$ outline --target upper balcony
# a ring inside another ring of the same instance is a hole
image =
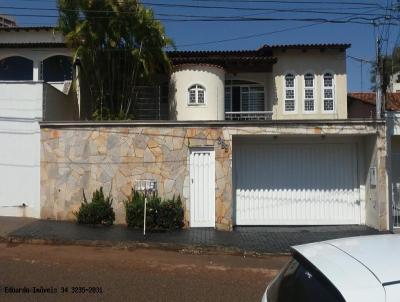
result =
[[[264,84],[247,80],[225,80],[225,120],[235,121],[246,120],[271,120],[273,115],[273,111],[267,111],[266,93]]]
[[[75,91],[71,88],[72,70],[72,65],[69,57],[56,55],[47,58],[37,64],[32,60],[28,58],[17,56],[10,56],[0,60],[0,117],[4,119],[57,120],[73,120],[78,118],[79,114],[77,98]]]

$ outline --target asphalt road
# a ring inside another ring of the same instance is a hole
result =
[[[0,244],[0,301],[259,301],[267,283],[289,259],[283,256],[271,256],[259,258],[227,255],[203,255],[180,252],[144,249],[124,250],[107,247],[101,248],[95,247]]]

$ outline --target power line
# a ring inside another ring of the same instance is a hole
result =
[[[273,12],[292,13],[306,13],[319,14],[342,15],[352,15],[355,13],[349,12],[338,12],[336,11],[332,12],[324,10],[308,9],[288,9],[266,8],[251,8],[252,11],[259,11],[268,12],[275,13]],[[137,12],[131,11],[124,11],[102,10],[89,10],[69,9],[65,9],[62,11],[71,12],[79,12],[102,13],[107,13],[130,14],[134,14]],[[0,6],[0,9],[20,10],[39,11],[54,11],[59,12],[59,9],[55,8],[33,8],[13,6]],[[203,18],[208,17],[222,18],[226,18],[230,16],[212,16],[180,14],[174,14],[158,13],[155,15],[172,16],[195,17],[199,17]],[[377,16],[377,14],[365,13],[357,13],[357,15],[362,16]],[[379,14],[379,16],[383,17],[387,16],[387,14]],[[246,7],[244,10],[248,10]]]

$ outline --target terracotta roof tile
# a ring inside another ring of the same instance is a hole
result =
[[[348,95],[349,99],[357,100],[371,105],[375,105],[375,98],[376,100],[375,92],[358,92],[354,93],[349,93]],[[388,93],[387,96],[386,109],[392,111],[400,111],[400,93]]]

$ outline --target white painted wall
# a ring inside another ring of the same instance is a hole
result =
[[[224,120],[224,101],[225,71],[220,67],[205,65],[182,65],[175,69],[171,76],[170,87],[170,119],[175,120]],[[206,104],[202,105],[188,105],[188,89],[195,84],[199,84],[206,88],[205,96],[206,100]]]
[[[4,118],[0,118],[0,185],[0,216],[13,216],[40,217],[40,129],[38,121],[32,119]],[[27,207],[22,207],[23,203]]]
[[[42,119],[43,84],[43,82],[20,81],[21,82],[0,82],[0,117],[17,118]]]
[[[25,81],[18,82],[0,82],[0,201],[0,216],[13,216],[40,217],[40,131],[39,120],[72,120],[77,118],[78,112],[76,96],[72,92],[67,96],[49,84],[41,82]]]
[[[15,216],[40,217],[40,131],[39,122],[42,118],[43,82],[0,82],[0,185],[0,216]],[[26,207],[21,206],[26,203]]]

